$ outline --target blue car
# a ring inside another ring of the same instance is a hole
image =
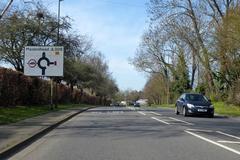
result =
[[[140,107],[140,103],[135,102],[134,105],[134,107]]]
[[[206,115],[210,117],[214,117],[214,108],[210,100],[208,100],[205,96],[201,94],[185,93],[180,96],[180,97],[177,101],[175,105],[176,107],[175,112],[177,115],[181,113],[185,116],[194,115]]]

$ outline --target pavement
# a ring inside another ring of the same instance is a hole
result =
[[[31,118],[21,121],[20,122],[8,125],[1,125],[0,128],[0,160],[5,159],[4,157],[8,157],[9,155],[13,154],[19,150],[30,144],[35,140],[39,138],[59,125],[80,113],[87,110],[88,108],[79,109],[75,108],[76,109],[61,110],[56,112],[52,112],[39,116]]]
[[[173,110],[165,109],[122,107],[98,107],[82,113],[63,123],[50,132],[19,152],[12,156],[9,160],[77,160],[75,159],[84,160],[183,160],[240,160],[240,120],[237,118],[232,118],[217,116],[213,118],[201,117],[185,117],[181,115],[175,115]]]

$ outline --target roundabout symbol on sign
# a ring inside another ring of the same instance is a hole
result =
[[[57,66],[57,62],[56,61],[52,62],[49,60],[50,59],[46,57],[46,53],[44,52],[43,51],[42,56],[38,61],[37,63],[39,68],[42,70],[42,75],[45,75],[45,72],[46,68],[50,66],[50,65],[54,65]],[[47,62],[47,66],[43,66],[41,63],[41,61],[46,61]]]
[[[64,55],[64,48],[61,46],[27,46],[25,47],[24,60],[24,74],[28,76],[35,76],[54,77],[62,77],[64,72],[63,73]]]
[[[36,60],[34,59],[30,59],[27,64],[28,64],[30,68],[34,68],[37,64]]]

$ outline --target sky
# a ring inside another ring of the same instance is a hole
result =
[[[103,53],[108,64],[113,77],[116,81],[119,89],[124,90],[129,89],[138,90],[142,90],[146,82],[146,77],[143,73],[137,72],[135,68],[129,62],[129,58],[133,58],[140,41],[142,35],[148,26],[147,19],[146,4],[149,0],[65,0],[61,2],[61,16],[70,16],[73,20],[73,30],[78,32],[81,34],[85,34],[92,37],[95,48]],[[58,0],[42,0],[53,13],[57,13]]]

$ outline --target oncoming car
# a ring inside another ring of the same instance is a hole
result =
[[[135,102],[134,105],[134,107],[140,107],[140,103]]]
[[[185,116],[194,115],[207,115],[210,117],[214,117],[214,108],[210,101],[205,96],[201,94],[185,93],[183,94],[182,94],[178,100],[177,99],[175,112],[178,116],[179,113],[181,113]]]

